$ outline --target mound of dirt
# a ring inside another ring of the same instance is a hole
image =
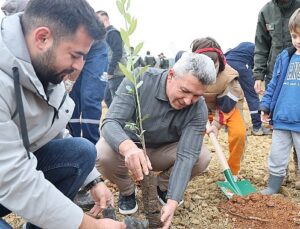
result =
[[[235,228],[244,229],[268,229],[270,228],[275,229],[288,228],[286,229],[300,228],[300,207],[293,203],[288,199],[279,195],[270,196],[258,194],[253,194],[246,197],[235,196],[230,200],[225,203],[221,203],[219,206],[220,211],[231,216],[232,221]]]

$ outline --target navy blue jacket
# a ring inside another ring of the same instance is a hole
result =
[[[254,62],[253,57],[254,59],[254,51],[255,47],[254,43],[248,42],[243,42],[239,44],[239,45],[225,53],[226,59],[228,62],[233,61],[235,62],[238,61],[249,66],[250,69],[253,69]]]

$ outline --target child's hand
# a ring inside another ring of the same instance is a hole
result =
[[[206,132],[209,136],[210,133],[214,133],[214,134],[217,138],[219,130],[218,129],[215,125],[210,125],[212,126],[207,127]]]
[[[264,123],[268,123],[269,124],[270,119],[271,121],[269,114],[267,114],[262,111],[261,112],[261,121]]]

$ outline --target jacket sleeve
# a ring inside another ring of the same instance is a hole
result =
[[[208,113],[207,108],[204,101],[198,101],[198,108],[193,117],[187,124],[183,130],[179,141],[177,145],[176,159],[170,177],[168,190],[167,197],[169,199],[175,200],[179,203],[183,199],[183,195],[189,181],[190,180],[193,167],[198,159],[200,154],[207,121],[208,117]]]
[[[130,139],[129,137],[123,129],[127,121],[132,119],[133,114],[135,113],[135,104],[134,97],[128,93],[128,89],[133,88],[133,84],[125,77],[118,89],[111,105],[109,109],[106,114],[101,127],[101,131],[102,135],[107,142],[112,148],[115,152],[119,152],[119,145],[124,141]],[[139,70],[135,70],[136,73]]]
[[[46,228],[71,228],[73,229],[78,228],[83,217],[83,211],[70,200],[66,197],[52,184],[45,178],[42,172],[37,170],[37,160],[34,154],[30,153],[31,159],[28,159],[18,128],[11,118],[11,109],[8,101],[4,97],[2,92],[0,96],[0,203],[5,207],[16,213],[28,221],[40,227]],[[5,91],[5,85],[0,86],[1,92]]]
[[[223,93],[217,97],[217,105],[220,110],[225,113],[229,113],[236,105],[239,100],[243,98],[243,92],[241,87],[239,83],[237,78],[234,78],[229,84]]]
[[[264,94],[261,100],[260,105],[260,110],[267,114],[271,114],[269,113],[272,112],[271,108],[271,104],[274,92],[277,86],[278,80],[277,72],[280,64],[280,57],[279,55],[275,63],[273,74],[272,78],[268,85],[267,89]]]
[[[271,46],[271,37],[268,31],[267,32],[266,23],[264,17],[263,12],[260,12],[258,16],[258,20],[256,29],[255,40],[255,44],[254,63],[253,76],[255,80],[264,80],[267,70],[268,57],[269,57]]]
[[[121,59],[123,54],[123,42],[119,32],[116,30],[109,32],[109,36],[107,40],[107,42],[112,52],[112,56],[110,60],[107,73],[112,76],[117,66],[118,62],[120,62]]]

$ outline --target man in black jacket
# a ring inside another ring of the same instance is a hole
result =
[[[122,81],[124,77],[124,75],[120,69],[118,65],[118,61],[126,66],[127,60],[126,55],[127,57],[127,55],[124,49],[124,45],[119,31],[110,24],[109,17],[107,13],[107,12],[101,10],[96,12],[98,16],[98,17],[103,24],[106,29],[107,33],[106,37],[106,41],[109,47],[109,51],[108,58],[109,59],[108,64],[107,74],[108,84],[107,86],[111,95],[112,100],[118,87]],[[107,105],[109,106],[111,102],[106,100],[108,103]]]

